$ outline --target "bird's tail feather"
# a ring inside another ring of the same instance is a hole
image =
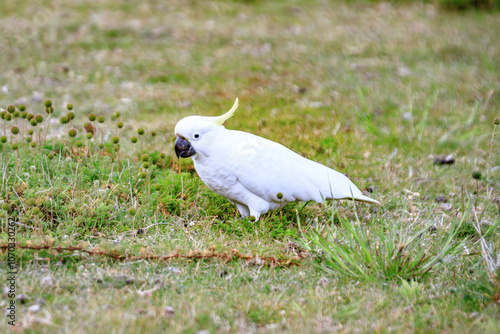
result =
[[[345,199],[353,199],[357,201],[369,203],[380,204],[380,202],[369,197],[362,195],[356,195],[355,197],[347,198]]]

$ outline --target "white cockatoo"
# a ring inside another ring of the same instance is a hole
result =
[[[280,144],[246,132],[226,129],[222,124],[234,114],[238,106],[238,98],[232,108],[223,115],[214,117],[198,116],[188,116],[179,121],[175,128],[175,150],[177,157],[192,157],[196,171],[204,183],[213,191],[225,197],[234,203],[243,217],[251,217],[258,220],[261,214],[292,202],[313,200],[320,203],[325,199],[352,199],[363,202],[376,203],[380,202],[364,195],[345,175],[318,163],[307,159]]]

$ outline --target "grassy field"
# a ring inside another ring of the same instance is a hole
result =
[[[4,283],[0,304],[3,310],[16,300],[16,327],[10,326],[5,315],[0,323],[0,330],[33,333],[246,332],[393,332],[498,333],[500,326],[500,143],[494,140],[494,120],[500,118],[500,18],[499,12],[448,12],[431,5],[328,1],[82,1],[3,0],[0,5],[0,107],[16,106],[1,117],[0,135],[5,136],[0,155],[1,279],[9,278],[8,222],[14,220],[17,269],[14,300],[9,297],[9,285]],[[239,109],[225,127],[250,132],[284,144],[298,153],[347,174],[359,188],[383,204],[376,206],[346,202],[295,204],[262,216],[258,222],[241,219],[233,204],[210,191],[197,176],[190,159],[177,160],[173,148],[175,122],[188,115],[218,115],[228,110],[237,96],[241,100]],[[91,112],[105,119],[85,126]],[[43,122],[28,121],[29,113],[43,115]],[[62,119],[72,111],[75,119]]]

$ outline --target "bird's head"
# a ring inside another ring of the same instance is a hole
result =
[[[175,134],[177,137],[175,143],[175,150],[177,157],[187,158],[198,153],[198,151],[206,147],[211,138],[211,135],[222,128],[223,129],[223,123],[234,114],[238,106],[238,98],[236,98],[234,105],[228,112],[220,116],[208,117],[210,116],[189,116],[184,118],[177,123],[175,127]]]

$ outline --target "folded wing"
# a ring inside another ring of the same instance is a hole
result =
[[[232,158],[229,163],[233,165],[229,167],[234,171],[238,180],[251,192],[269,202],[279,202],[276,196],[278,192],[283,194],[282,202],[306,201],[313,200],[320,203],[325,199],[354,199],[360,201],[375,203],[379,202],[364,195],[345,175],[325,166],[305,158],[299,155],[282,145],[249,133],[229,130],[229,137],[232,142],[230,154]]]

